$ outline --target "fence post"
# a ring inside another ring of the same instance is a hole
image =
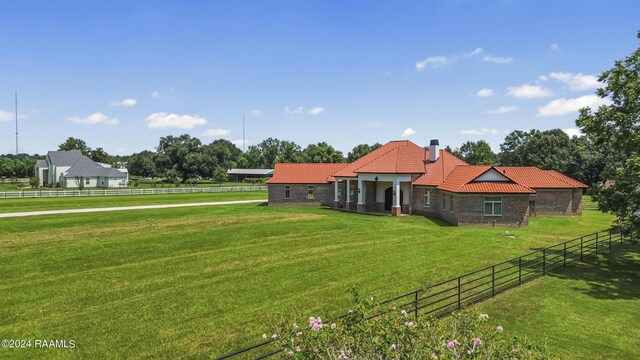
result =
[[[546,274],[546,249],[543,249],[543,276],[547,275]]]
[[[580,261],[583,261],[583,241],[584,237],[581,237],[580,240]]]
[[[457,302],[458,310],[462,309],[461,308],[461,277],[458,277],[457,282],[458,280],[458,285],[457,289],[458,291],[457,298]]]
[[[496,265],[492,266],[492,297],[496,296],[495,295],[495,266]]]
[[[563,256],[563,266],[566,267],[566,260],[567,254],[566,250],[567,244],[565,241],[564,245]]]
[[[418,318],[418,290],[416,290],[415,292],[414,305],[414,309],[416,321]]]
[[[599,233],[596,233],[595,251],[595,254],[597,257],[598,253],[598,247]]]
[[[522,283],[522,257],[519,257],[519,272],[518,276],[519,280],[519,285],[523,284]]]

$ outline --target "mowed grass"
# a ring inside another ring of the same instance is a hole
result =
[[[505,228],[475,227],[454,227],[442,222],[418,216],[384,217],[353,214],[317,207],[273,207],[251,204],[244,205],[33,217],[0,220],[0,338],[74,339],[77,347],[72,350],[0,350],[0,357],[8,354],[17,358],[41,357],[110,358],[208,358],[260,341],[262,333],[269,333],[281,315],[302,322],[310,315],[330,317],[348,309],[351,300],[346,291],[353,284],[364,294],[386,298],[586,233],[609,228],[613,217],[589,210],[581,217],[532,217],[529,228],[508,228],[515,240],[504,235]]]
[[[480,305],[482,311],[490,314],[491,320],[496,326],[501,325],[511,333],[515,333],[533,340],[546,343],[557,356],[564,359],[638,359],[640,351],[640,271],[640,246],[636,244],[615,249],[611,252],[585,263],[552,272],[546,277],[500,295]]]
[[[224,201],[245,200],[254,200],[267,199],[267,191],[249,191],[244,192],[201,193],[191,194],[140,195],[136,196],[123,195],[121,196],[87,197],[43,198],[19,199],[0,199],[0,213],[66,209],[92,208],[168,204]]]

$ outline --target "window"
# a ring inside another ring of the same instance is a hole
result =
[[[290,199],[291,195],[291,186],[285,186],[284,191],[284,198],[286,199]]]
[[[449,209],[452,213],[453,211],[453,197],[451,194],[449,204]]]
[[[424,207],[427,208],[429,207],[430,203],[430,191],[426,190],[425,190],[424,197]]]
[[[447,195],[443,194],[442,201],[442,209],[445,210],[446,208],[446,196]]]
[[[85,185],[90,185],[90,179],[89,178],[85,178]]]
[[[502,204],[501,197],[485,197],[484,202],[484,210],[485,216],[501,216],[502,214]]]
[[[308,189],[307,199],[309,200],[313,200],[314,198],[314,186],[309,186]]]

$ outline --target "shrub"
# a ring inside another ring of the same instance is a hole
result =
[[[280,357],[298,359],[337,359],[341,360],[358,359],[551,359],[545,347],[528,342],[524,339],[507,335],[501,326],[490,325],[487,314],[480,314],[475,310],[466,310],[442,319],[424,318],[417,319],[411,314],[403,310],[392,308],[389,314],[372,320],[366,320],[366,315],[375,304],[374,299],[361,301],[354,292],[356,302],[345,318],[334,322],[325,322],[319,317],[310,317],[308,324],[301,325],[282,322],[273,335],[269,336],[264,333],[263,338],[273,338],[284,351]]]

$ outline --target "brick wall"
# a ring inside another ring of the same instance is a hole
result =
[[[437,190],[433,187],[414,187],[413,189],[411,201],[412,209],[412,213],[415,214],[435,216],[439,216],[441,205],[441,192]],[[430,193],[430,203],[429,207],[424,207],[424,195],[428,190]]]
[[[310,205],[318,205],[333,206],[334,202],[334,190],[333,183],[329,184],[268,184],[268,199],[269,205],[279,205],[290,204],[301,205],[305,204]],[[308,190],[309,186],[314,186],[314,200],[307,199]],[[291,186],[291,194],[290,199],[285,199],[285,186]]]
[[[485,199],[486,195],[454,195],[454,215],[457,220],[457,225],[481,225],[520,226],[528,226],[529,206],[529,195],[501,195],[502,203],[502,216],[485,216],[484,211]]]
[[[536,192],[536,196],[531,200],[535,202],[535,209],[536,215],[581,215],[581,201],[582,191],[579,189],[534,189]]]

